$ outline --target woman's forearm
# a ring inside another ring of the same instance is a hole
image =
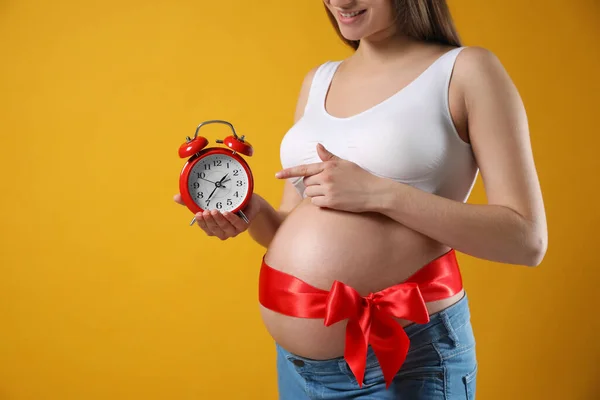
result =
[[[534,266],[540,263],[545,253],[547,239],[545,231],[538,228],[513,210],[499,205],[468,204],[448,199],[387,179],[381,179],[378,192],[373,196],[375,203],[371,208],[421,233],[464,253],[480,258],[505,263]]]
[[[262,246],[267,248],[279,227],[289,213],[283,211],[279,211],[273,208],[267,201],[263,201],[261,204],[260,210],[256,216],[251,222],[248,231],[253,240]]]

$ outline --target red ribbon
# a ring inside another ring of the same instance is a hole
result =
[[[410,341],[403,328],[393,317],[423,324],[429,322],[429,315],[425,303],[450,297],[462,290],[462,281],[454,249],[424,266],[406,281],[375,293],[363,297],[354,288],[335,280],[330,291],[316,288],[293,276],[271,268],[263,261],[259,281],[259,301],[264,307],[286,315],[304,318],[323,318],[326,326],[348,319],[344,357],[361,388],[363,383],[368,345],[370,344],[378,360],[388,387],[404,362],[410,345]]]
[[[328,296],[324,321],[326,326],[348,319],[346,331],[345,358],[360,386],[362,386],[368,345],[370,343],[378,359],[388,387],[396,373],[404,362],[410,342],[402,326],[395,321],[392,316],[423,324],[429,322],[429,315],[417,283],[406,283],[397,285],[377,293],[372,293],[365,297],[361,297],[356,290],[336,280]]]

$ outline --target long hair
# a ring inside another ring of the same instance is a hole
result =
[[[398,32],[418,40],[433,42],[454,46],[462,46],[459,36],[457,32],[451,15],[446,0],[391,0],[396,14],[395,19]],[[348,40],[341,33],[336,19],[324,3],[326,11],[331,22],[338,35],[344,42],[355,50],[358,48],[360,41]]]

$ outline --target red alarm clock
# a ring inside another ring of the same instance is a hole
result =
[[[252,196],[254,184],[252,173],[246,161],[240,155],[252,156],[253,149],[250,143],[245,140],[245,136],[238,137],[231,123],[221,120],[211,120],[200,123],[197,128],[193,139],[186,137],[186,142],[179,147],[179,157],[184,158],[189,158],[181,171],[179,183],[180,194],[184,203],[194,214],[202,211],[215,209],[222,212],[227,211],[235,213],[248,223],[248,219],[243,210]],[[216,140],[217,143],[224,144],[228,148],[216,147],[205,148],[209,142],[206,138],[198,135],[200,128],[211,123],[218,123],[228,125],[234,133],[222,140]],[[195,217],[190,224],[195,224]]]

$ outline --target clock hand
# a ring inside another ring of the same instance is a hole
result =
[[[210,200],[212,196],[215,192],[218,187],[220,187],[227,188],[224,186],[220,186],[222,185],[217,186],[217,183],[221,184],[224,180],[229,174],[227,173],[219,182],[215,183],[215,187],[209,196],[206,201],[208,201]]]
[[[208,198],[207,199],[208,202],[216,190],[217,188],[217,186],[215,186],[215,187]]]
[[[213,181],[208,180],[204,178],[199,178],[201,179],[209,182],[215,184],[215,182]],[[223,181],[222,182],[222,183],[230,181],[232,179],[227,179]],[[225,188],[227,187],[223,185],[221,187]]]
[[[228,173],[215,184],[216,188],[215,189],[219,187],[226,188],[226,186],[222,185],[225,179],[229,174]],[[214,194],[214,189],[213,192]],[[211,195],[212,197],[212,192]],[[210,200],[210,197],[209,198]]]

